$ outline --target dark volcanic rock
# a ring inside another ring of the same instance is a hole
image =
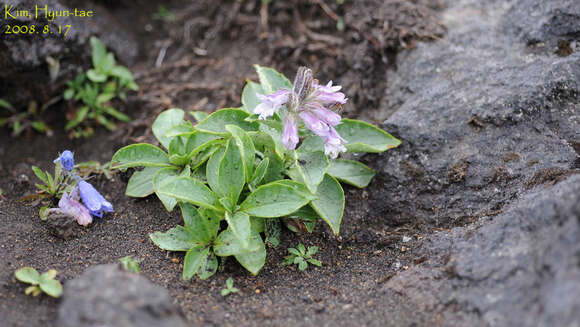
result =
[[[465,223],[499,210],[522,191],[524,187],[536,174],[557,169],[563,171],[572,170],[578,157],[573,145],[580,143],[580,52],[563,58],[553,54],[532,54],[516,36],[505,33],[500,22],[505,16],[506,6],[489,4],[484,7],[477,2],[465,1],[447,10],[444,20],[449,30],[446,41],[419,45],[416,50],[400,56],[398,72],[392,76],[382,104],[386,110],[377,114],[377,119],[385,120],[385,129],[400,137],[404,143],[399,149],[385,153],[376,182],[379,188],[391,195],[385,199],[380,192],[372,192],[370,199],[375,214],[393,224],[419,220],[430,225],[452,226]]]
[[[152,283],[144,277],[123,271],[116,265],[101,265],[90,268],[78,278],[67,282],[64,287],[63,301],[59,309],[57,325],[65,327],[77,327],[118,326],[128,327],[132,326],[171,327],[186,326],[184,319],[179,309],[174,304],[166,289]]]
[[[383,102],[385,109],[374,118],[385,120],[384,128],[402,139],[402,147],[381,155],[381,161],[369,156],[367,161],[379,171],[373,186],[384,192],[369,192],[371,216],[392,225],[418,221],[430,229],[434,226],[460,226],[427,237],[418,253],[421,262],[389,280],[378,293],[384,298],[405,297],[426,312],[437,312],[446,325],[469,326],[578,326],[580,306],[580,162],[580,53],[572,52],[565,56],[549,51],[537,51],[529,45],[529,37],[505,26],[528,26],[521,29],[541,42],[548,42],[562,36],[578,39],[580,19],[567,19],[578,12],[579,2],[564,0],[545,1],[527,0],[513,2],[464,0],[451,2],[443,17],[449,33],[444,40],[435,43],[421,44],[414,50],[399,57],[398,70],[392,75]]]

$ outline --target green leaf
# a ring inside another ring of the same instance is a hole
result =
[[[270,121],[277,124],[278,122],[279,127],[273,127],[268,125],[263,122],[265,121],[260,121],[260,125],[259,130],[265,133],[270,136],[274,143],[275,147],[275,152],[280,158],[284,158],[284,156],[287,150],[284,145],[282,141],[282,125],[280,122]],[[277,125],[273,124],[271,125]]]
[[[130,82],[133,81],[133,76],[131,72],[128,68],[118,65],[113,66],[110,71],[111,75],[115,76],[121,79],[122,80]]]
[[[225,218],[228,223],[229,228],[232,232],[243,250],[248,250],[249,248],[251,233],[250,217],[246,214],[242,212],[237,212],[233,215],[227,212],[225,214]]]
[[[215,274],[218,268],[218,261],[216,255],[211,251],[209,251],[207,255],[204,257],[197,273],[198,277],[202,280],[206,280],[207,279]]]
[[[252,114],[256,106],[261,103],[256,94],[257,93],[263,94],[264,92],[260,84],[248,80],[242,92],[242,98],[241,100],[243,105],[243,109],[248,113]]]
[[[351,185],[361,188],[368,186],[368,185],[376,173],[373,170],[367,166],[357,161],[349,160],[336,159],[331,161],[330,166],[328,170],[328,174],[334,177],[339,180]]]
[[[259,185],[266,174],[268,168],[269,162],[269,158],[265,157],[258,165],[255,170],[252,177],[250,179],[249,183],[254,187]]]
[[[301,243],[299,243],[297,247],[297,249],[300,253],[300,256],[304,256],[306,254],[306,250],[305,246]]]
[[[105,112],[111,116],[122,122],[130,122],[130,117],[125,114],[118,111],[112,107],[110,106],[106,106],[102,108],[104,112]]]
[[[187,251],[193,247],[202,245],[194,234],[192,230],[179,225],[172,228],[165,232],[156,232],[148,235],[155,245],[164,250],[171,251]]]
[[[217,144],[221,141],[219,136],[212,134],[196,131],[187,137],[186,148],[187,153],[188,151],[188,156],[191,158],[197,154],[202,151],[207,147],[212,145]]]
[[[309,247],[307,252],[306,255],[307,256],[311,257],[312,256],[317,253],[318,249],[318,247],[316,246],[311,246],[313,247]]]
[[[172,211],[177,203],[177,200],[173,197],[161,194],[158,191],[161,186],[172,182],[177,176],[178,171],[173,168],[162,168],[154,175],[152,183],[153,183],[153,187],[157,196],[160,200],[168,212]]]
[[[217,189],[213,189],[219,197],[228,197],[232,208],[238,201],[238,199],[245,184],[245,176],[242,156],[235,140],[233,138],[229,140],[223,156],[219,164],[218,172]]]
[[[229,277],[226,281],[226,286],[229,290],[230,289],[233,287],[234,283],[234,281],[232,277]]]
[[[291,170],[295,170],[295,172],[290,174],[293,180],[304,183],[312,193],[316,193],[316,189],[321,182],[329,166],[329,161],[324,152],[319,151],[317,152],[308,152],[304,153],[300,152],[296,152],[298,157],[294,166]],[[300,174],[298,178],[296,178],[296,174]]]
[[[158,115],[152,126],[153,133],[159,142],[168,150],[171,138],[167,137],[166,133],[174,127],[181,124],[183,122],[184,114],[184,110],[176,108],[166,110]]]
[[[183,279],[188,280],[192,278],[198,271],[202,263],[209,253],[210,249],[209,247],[197,246],[192,248],[185,254],[183,273]]]
[[[48,184],[48,179],[45,173],[41,169],[36,166],[32,165],[31,168],[36,176],[43,182],[46,184]]]
[[[88,79],[93,82],[97,83],[101,83],[106,81],[107,80],[107,76],[104,74],[94,69],[89,69],[86,74]]]
[[[50,269],[50,270],[40,275],[39,283],[41,284],[46,281],[49,280],[51,280],[55,278],[58,272],[54,269]]]
[[[151,195],[154,191],[153,182],[153,178],[157,172],[161,167],[146,167],[140,171],[135,171],[129,180],[126,188],[125,195],[132,197],[145,197]]]
[[[269,243],[272,247],[276,248],[280,243],[281,224],[279,219],[275,218],[271,218],[273,219],[266,219],[264,220],[266,224],[265,232],[266,236],[266,243]]]
[[[159,194],[169,196],[177,200],[219,211],[224,211],[220,207],[217,197],[209,188],[199,181],[189,177],[179,177],[172,180],[171,182],[161,185],[157,191]]]
[[[0,99],[0,107],[3,108],[8,109],[12,111],[14,111],[15,110],[13,106],[7,101],[3,99]]]
[[[285,76],[273,69],[268,67],[258,66],[260,65],[254,65],[260,81],[260,83],[266,95],[274,92],[282,88],[292,89],[292,84]]]
[[[170,167],[171,165],[168,155],[161,149],[153,145],[145,143],[139,143],[123,147],[116,152],[112,158],[111,161],[112,168],[116,169],[142,166],[147,167]]]
[[[322,264],[319,260],[315,259],[311,259],[313,258],[307,260],[308,262],[309,263],[319,267],[323,266],[322,265]]]
[[[316,135],[312,135],[305,138],[298,149],[296,151],[300,153],[315,152],[320,151],[324,152],[324,143],[321,137],[320,137]]]
[[[335,127],[336,131],[348,142],[346,145],[348,152],[364,152],[377,153],[382,152],[400,145],[401,141],[392,136],[388,133],[368,123],[357,120],[343,119],[341,123]]]
[[[203,111],[190,111],[190,113],[194,118],[198,123],[209,116],[209,114]]]
[[[45,221],[48,217],[50,206],[46,205],[48,206],[44,206],[39,209],[39,216],[41,220]]]
[[[98,114],[96,117],[97,122],[102,125],[106,128],[112,131],[116,130],[116,124],[115,124],[107,119],[106,117],[101,114]]]
[[[40,281],[40,275],[37,271],[36,269],[29,267],[25,267],[19,269],[15,271],[15,278],[22,282],[30,284],[37,285]]]
[[[67,122],[65,126],[65,130],[69,130],[75,127],[85,120],[86,117],[90,109],[88,106],[83,106],[79,108],[78,108],[73,119]]]
[[[93,67],[98,68],[101,64],[101,62],[105,60],[107,53],[106,49],[103,43],[97,38],[93,36],[90,38],[90,42],[92,50],[92,61]]]
[[[181,123],[172,127],[166,131],[165,136],[168,138],[172,138],[180,136],[184,136],[188,138],[192,134],[196,133],[195,128],[194,130],[193,126],[190,121],[182,121]]]
[[[225,151],[225,147],[219,147],[211,156],[208,161],[206,167],[206,176],[208,184],[213,191],[217,193],[221,193],[219,183],[219,174],[218,174],[221,161],[224,155]]]
[[[300,271],[304,271],[308,266],[307,262],[303,260],[299,262],[298,265]]]
[[[187,164],[189,160],[188,154],[186,150],[185,142],[183,137],[175,137],[171,140],[168,151],[170,160],[171,163],[178,166],[183,166]]]
[[[255,148],[251,138],[244,130],[235,125],[227,125],[226,128],[232,135],[240,152],[244,166],[246,174],[246,181],[249,181],[251,177],[254,170],[255,152]]]
[[[266,150],[264,154],[265,158],[269,158],[269,163],[267,168],[266,173],[262,181],[263,184],[272,182],[280,180],[284,178],[283,174],[284,172],[284,163],[280,157],[276,154],[270,150]]]
[[[196,241],[202,244],[206,245],[212,242],[216,237],[218,233],[220,222],[219,216],[215,215],[210,215],[202,216],[196,208],[196,207],[190,204],[183,202],[179,204],[181,209],[182,215],[185,225],[185,227],[193,232]]]
[[[62,286],[60,282],[57,280],[51,279],[41,282],[39,285],[40,289],[45,293],[50,296],[56,298],[60,297],[62,294]]]
[[[310,201],[305,197],[298,184],[288,181],[289,183],[274,182],[258,187],[254,192],[250,194],[240,206],[240,209],[252,216],[261,217],[278,217],[287,215],[295,211]]]
[[[213,113],[196,125],[195,127],[199,130],[209,133],[221,135],[226,135],[229,133],[225,128],[226,125],[236,125],[246,131],[257,131],[259,127],[258,123],[245,121],[245,119],[250,115],[241,109],[231,108],[224,109],[221,109]]]
[[[312,201],[311,205],[315,211],[319,214],[321,218],[327,222],[335,235],[339,234],[341,222],[345,205],[344,192],[338,181],[333,177],[327,174],[326,174],[322,182],[319,186],[316,194],[318,198]]]
[[[259,233],[252,231],[248,248],[247,250],[243,248],[229,227],[228,229],[222,231],[216,240],[214,248],[215,254],[219,256],[229,256],[234,255],[240,264],[254,275],[258,273],[264,265],[266,256],[266,249]]]

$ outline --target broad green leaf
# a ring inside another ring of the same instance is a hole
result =
[[[168,155],[161,149],[153,145],[145,143],[139,143],[123,147],[115,153],[111,160],[111,166],[115,169],[135,167],[143,166],[146,167],[170,167],[171,165]]]
[[[321,182],[329,166],[329,161],[324,152],[319,151],[317,152],[308,152],[304,153],[300,152],[296,152],[298,157],[293,168],[291,170],[295,170],[295,172],[290,174],[293,180],[304,183],[312,193],[316,193],[316,189]],[[296,174],[300,174],[298,178],[296,178]]]
[[[218,189],[214,191],[220,197],[228,197],[232,207],[236,204],[245,184],[245,175],[244,171],[243,158],[240,152],[240,148],[236,144],[235,138],[231,138],[228,143],[225,151],[219,165],[218,174]]]
[[[260,121],[259,129],[271,137],[274,143],[275,147],[275,151],[277,155],[281,158],[283,158],[287,150],[284,145],[282,141],[282,124],[279,122],[271,121],[273,124],[270,125],[279,125],[278,127],[274,127],[266,124],[265,121]]]
[[[265,263],[266,251],[264,244],[259,233],[252,231],[248,249],[246,251],[239,243],[233,232],[229,228],[220,233],[220,234],[216,240],[214,248],[214,253],[219,256],[229,256],[234,255],[240,264],[254,275],[256,275],[261,269]]]
[[[254,65],[260,81],[260,83],[266,95],[274,92],[282,88],[292,89],[292,84],[285,76],[273,69],[268,67],[258,66],[260,65]]]
[[[320,137],[316,135],[312,135],[305,138],[298,149],[296,151],[300,153],[314,152],[319,151],[324,151],[324,143],[321,137]]]
[[[113,67],[112,68],[110,72],[112,75],[117,77],[121,79],[122,80],[129,81],[133,81],[133,76],[129,69],[123,66],[117,65]]]
[[[304,197],[300,189],[299,184],[290,182],[285,184],[277,182],[274,182],[258,187],[254,192],[250,194],[240,206],[241,210],[252,216],[267,218],[270,217],[279,217],[287,215],[295,211],[309,202],[308,198]]]
[[[197,237],[193,234],[192,230],[179,225],[172,228],[165,232],[155,232],[149,235],[150,239],[152,240],[155,245],[164,250],[171,251],[187,251],[195,246],[199,246],[204,245],[197,241]]]
[[[198,271],[202,263],[209,253],[210,247],[196,246],[188,250],[185,256],[184,262],[183,275],[183,280],[188,280],[192,278]]]
[[[368,186],[368,185],[376,173],[373,170],[367,166],[357,161],[349,160],[336,159],[331,161],[329,169],[328,174],[334,177],[339,180],[351,185],[361,188]]]
[[[112,70],[116,63],[114,56],[112,53],[107,53],[105,57],[103,58],[99,64],[99,66],[95,67],[97,71],[105,75],[105,76],[109,76]]]
[[[265,157],[258,165],[255,170],[252,177],[251,177],[249,182],[253,187],[260,185],[261,182],[266,174],[268,168],[269,162],[269,158]]]
[[[185,202],[219,211],[224,211],[220,207],[218,200],[213,192],[201,182],[189,177],[177,177],[170,182],[161,185],[157,191],[159,194],[169,196],[176,199],[176,200]]]
[[[22,282],[37,285],[40,281],[40,274],[33,268],[29,267],[25,267],[19,269],[15,271],[15,278]]]
[[[224,127],[231,124],[236,125],[246,131],[255,131],[259,128],[257,123],[245,121],[245,119],[250,115],[241,109],[231,108],[224,109],[221,109],[211,114],[195,126],[198,130],[213,134],[226,135],[229,133]]]
[[[400,145],[402,142],[383,130],[365,122],[357,120],[343,119],[341,123],[335,127],[336,131],[347,141],[346,147],[348,152],[364,152],[377,153],[382,152]]]
[[[152,126],[153,133],[159,142],[168,150],[171,138],[166,136],[167,132],[176,126],[182,124],[184,116],[184,110],[176,108],[166,110],[158,115]]]
[[[192,122],[186,121],[182,121],[179,125],[175,125],[167,130],[165,136],[168,138],[173,138],[179,136],[185,136],[187,137],[192,134],[196,132],[191,123]]]
[[[209,116],[209,114],[203,111],[190,111],[190,113],[194,118],[198,123]]]
[[[310,192],[306,186],[302,183],[301,183],[286,179],[282,179],[284,180],[280,180],[276,181],[276,183],[290,187],[294,188],[298,194],[305,198],[305,199],[312,200],[316,199],[317,197]]]
[[[185,142],[183,137],[178,136],[171,139],[168,151],[170,160],[171,163],[178,166],[182,166],[186,165],[189,161],[189,157],[186,148]]]
[[[62,294],[62,286],[60,282],[57,280],[52,279],[44,281],[43,282],[39,284],[40,289],[49,296],[57,298],[61,296]]]
[[[244,130],[234,125],[227,125],[225,129],[230,132],[238,147],[244,164],[246,175],[246,181],[249,181],[252,175],[254,170],[255,152],[255,148],[251,138]]]
[[[157,172],[161,167],[146,167],[140,171],[135,171],[129,180],[127,186],[125,193],[127,196],[134,197],[145,197],[153,193],[154,193],[153,178]]]
[[[216,255],[212,252],[214,251],[209,251],[202,261],[202,262],[197,273],[198,277],[202,280],[207,280],[207,279],[215,274],[218,268],[218,261]]]
[[[266,150],[264,154],[265,158],[269,158],[269,163],[267,168],[266,173],[262,181],[262,184],[270,183],[271,182],[280,180],[284,178],[284,163],[280,157],[276,154],[270,150]]]
[[[89,69],[86,74],[88,79],[93,82],[97,83],[101,83],[106,81],[107,80],[107,76],[103,73],[94,69]]]
[[[199,147],[204,149],[195,155],[196,156],[191,157],[191,164],[193,169],[196,169],[201,166],[216,152],[221,149],[223,149],[222,145],[223,141],[221,140],[215,140],[208,142],[205,146]],[[205,166],[204,168],[203,175],[205,181]]]
[[[177,178],[178,170],[171,168],[162,168],[154,175],[153,180],[153,187],[157,196],[160,200],[168,212],[172,211],[177,203],[177,200],[173,197],[161,194],[158,191],[162,185],[164,185],[173,181],[173,179]]]
[[[242,98],[241,100],[243,105],[243,109],[248,113],[252,114],[256,106],[261,103],[256,94],[258,93],[263,94],[264,92],[260,84],[248,80],[243,90],[242,94]]]
[[[217,151],[212,154],[207,163],[206,168],[206,176],[208,184],[213,191],[217,193],[221,193],[220,190],[219,183],[218,170],[219,172],[220,163],[224,155],[225,151],[225,147],[220,147]]]
[[[90,39],[90,43],[92,50],[92,61],[93,67],[97,68],[98,67],[100,66],[102,61],[105,60],[107,53],[106,49],[102,42],[97,38],[93,36]]]
[[[183,219],[186,228],[192,231],[197,241],[202,244],[208,244],[214,240],[218,233],[220,221],[219,217],[212,215],[208,215],[204,217],[200,214],[196,207],[190,204],[183,202],[179,204],[181,209]]]
[[[57,272],[55,269],[51,269],[46,272],[40,275],[39,284],[41,284],[47,281],[47,280],[51,280],[55,278],[57,274]]]
[[[31,168],[36,176],[43,182],[46,184],[48,184],[48,179],[46,173],[44,172],[39,168],[33,165]]]
[[[327,174],[326,174],[322,182],[319,186],[316,194],[318,198],[312,201],[311,205],[315,211],[319,214],[321,218],[327,222],[335,235],[339,234],[341,222],[345,205],[344,192],[338,181],[333,177]]]
[[[214,134],[206,133],[200,131],[196,131],[187,137],[186,149],[189,154],[190,158],[197,153],[201,151],[207,146],[211,144],[215,144],[217,142],[213,141],[221,137]],[[212,141],[215,142],[208,143]]]
[[[227,212],[225,214],[225,218],[228,223],[228,227],[232,232],[240,245],[244,250],[248,250],[250,241],[251,233],[250,217],[246,214],[242,212],[237,212],[233,215]]]

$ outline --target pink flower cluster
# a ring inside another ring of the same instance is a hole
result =
[[[341,116],[328,108],[347,103],[347,99],[341,91],[341,86],[333,86],[331,81],[326,85],[321,85],[313,78],[311,70],[305,67],[300,67],[294,82],[292,90],[281,89],[269,95],[256,94],[262,102],[254,109],[254,113],[259,114],[259,119],[265,119],[271,116],[281,107],[285,105],[288,109],[288,113],[285,118],[282,140],[286,148],[294,150],[299,142],[297,122],[301,120],[308,129],[323,139],[326,154],[335,159],[340,152],[346,152],[345,141],[334,128],[341,120]]]

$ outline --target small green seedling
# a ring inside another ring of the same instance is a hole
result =
[[[60,282],[55,279],[57,272],[54,268],[40,275],[36,269],[29,267],[25,267],[17,270],[15,276],[19,281],[30,284],[32,285],[25,289],[25,295],[30,295],[37,296],[43,292],[52,297],[59,298],[62,293],[62,286]]]
[[[0,127],[9,126],[12,128],[12,136],[19,136],[23,131],[33,130],[48,135],[52,135],[52,129],[42,120],[42,115],[48,107],[55,103],[55,98],[40,106],[36,101],[30,100],[27,107],[18,109],[13,106],[7,100],[0,99]]]
[[[107,162],[103,164],[97,161],[89,161],[85,162],[81,162],[75,165],[76,170],[79,176],[86,178],[92,175],[104,175],[107,179],[111,180],[113,173],[115,172],[111,170],[110,163],[111,162]]]
[[[234,281],[232,277],[229,277],[226,281],[226,288],[221,290],[221,295],[224,296],[224,297],[234,293],[238,293],[239,291],[240,290],[234,287],[233,288],[234,282]]]
[[[318,260],[311,257],[318,252],[318,247],[316,246],[309,247],[307,252],[304,245],[301,243],[295,248],[287,248],[290,253],[284,260],[282,264],[287,265],[297,264],[300,271],[304,271],[308,267],[308,263],[319,267],[323,264]]]
[[[93,120],[111,130],[116,130],[116,124],[107,117],[108,116],[122,122],[129,122],[131,118],[112,107],[111,100],[118,98],[125,101],[127,91],[137,91],[138,87],[130,70],[123,66],[117,64],[113,53],[107,51],[103,43],[95,37],[91,37],[90,42],[92,49],[92,58],[93,68],[84,73],[79,74],[76,78],[67,82],[68,87],[63,96],[65,100],[73,101],[79,105],[76,109],[72,119],[66,124],[65,129],[71,132],[71,136],[75,138],[90,136],[93,132],[92,128],[86,120]]]
[[[120,262],[124,270],[130,272],[136,273],[140,273],[139,262],[141,262],[134,259],[130,256],[126,256],[124,257],[119,259]]]

